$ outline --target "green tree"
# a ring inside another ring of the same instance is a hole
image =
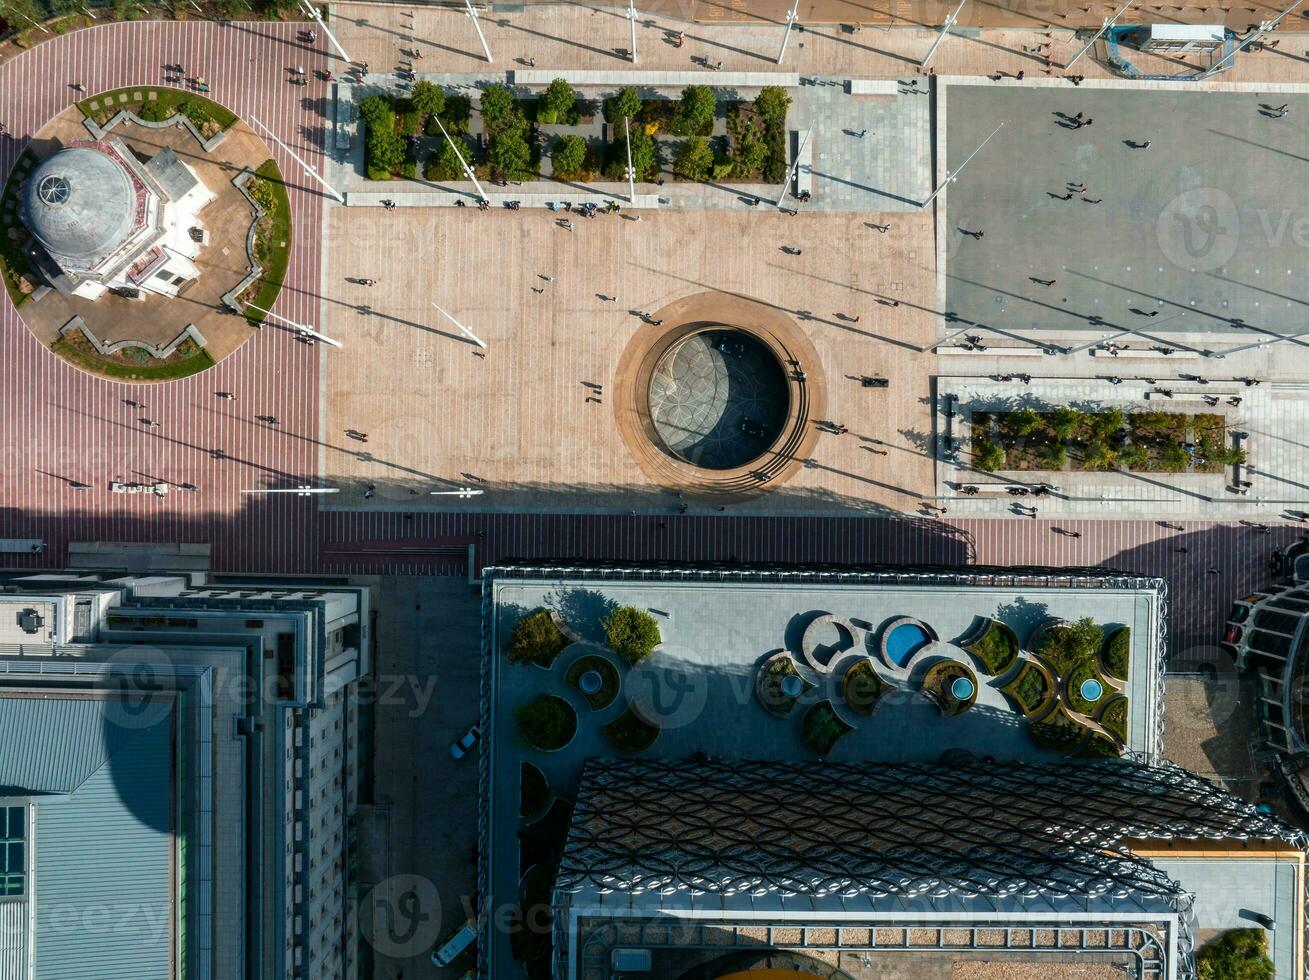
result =
[[[509,89],[502,85],[492,84],[482,91],[480,99],[481,114],[485,123],[492,124],[508,120],[514,112],[515,108],[513,96]]]
[[[384,179],[403,165],[407,156],[407,143],[403,137],[382,127],[369,130],[366,146],[368,175],[370,179]]]
[[[1041,417],[1035,410],[1028,408],[1021,408],[1008,414],[1004,420],[1004,427],[1012,435],[1018,437],[1025,437],[1030,435],[1043,425]]]
[[[662,640],[657,622],[649,612],[629,606],[615,608],[602,622],[610,646],[630,663],[634,664],[647,657]]]
[[[703,85],[691,85],[683,89],[678,109],[678,117],[681,131],[688,135],[699,134],[711,125],[716,111],[716,98],[712,89]]]
[[[652,138],[645,134],[643,128],[635,127],[631,134],[631,156],[636,181],[641,182],[652,180],[659,170],[656,146]],[[604,176],[614,179],[624,179],[627,165],[626,140],[621,136],[609,145],[607,162],[604,168]]]
[[[538,120],[545,123],[562,122],[567,120],[576,102],[576,93],[564,78],[556,78],[549,85],[542,97],[542,105],[548,118],[543,117],[538,112]]]
[[[507,128],[493,139],[488,150],[488,159],[493,169],[508,179],[521,180],[531,176],[531,150],[522,133],[518,128]]]
[[[1043,446],[1037,453],[1038,460],[1043,468],[1053,470],[1061,470],[1066,462],[1067,454],[1064,446],[1058,443]]]
[[[1118,459],[1119,465],[1129,470],[1141,470],[1149,460],[1149,453],[1145,447],[1136,443],[1129,443],[1121,447],[1118,453]]]
[[[980,469],[987,472],[993,472],[1002,468],[1006,460],[1005,450],[997,443],[983,436],[973,438],[973,446],[974,464]]]
[[[446,95],[442,88],[426,80],[420,80],[414,85],[410,99],[413,109],[428,118],[439,115],[444,111],[446,104]]]
[[[1120,409],[1113,408],[1089,414],[1087,421],[1095,436],[1107,441],[1115,436],[1123,429],[1126,419],[1124,414]]]
[[[1202,948],[1197,955],[1197,980],[1273,980],[1276,973],[1275,965],[1267,954],[1267,936],[1262,928],[1229,930]]]
[[[1167,472],[1181,472],[1187,469],[1189,461],[1189,456],[1182,444],[1174,440],[1165,444],[1160,452],[1159,458],[1161,467]]]
[[[587,150],[585,138],[575,135],[564,135],[556,142],[551,157],[555,176],[571,177],[579,175],[585,169]]]
[[[535,663],[548,667],[568,644],[568,640],[560,630],[548,610],[542,609],[523,617],[515,624],[506,647],[509,661],[516,664]]]
[[[701,136],[692,136],[683,141],[677,150],[674,166],[674,172],[688,180],[702,181],[708,178],[714,164],[714,154],[707,139]]]
[[[358,106],[358,114],[369,129],[382,128],[393,131],[395,126],[395,113],[392,101],[389,97],[382,95],[372,95],[362,100]]]
[[[439,181],[465,180],[466,176],[455,151],[455,145],[449,140],[443,140],[440,148],[432,157],[428,165],[426,175],[428,180]],[[458,148],[465,162],[471,159],[472,148],[464,136],[452,136],[453,140],[458,141]]]
[[[754,111],[767,122],[774,123],[780,123],[784,120],[791,103],[791,98],[784,88],[777,86],[766,86],[761,89],[754,102]]]
[[[1117,454],[1108,444],[1106,440],[1097,434],[1088,442],[1083,451],[1083,464],[1086,469],[1093,470],[1107,470],[1113,468],[1117,462]]]
[[[1056,438],[1062,441],[1069,439],[1082,425],[1085,420],[1085,413],[1077,409],[1066,406],[1060,406],[1051,413],[1050,420],[1050,426]]]
[[[642,108],[642,101],[636,89],[630,86],[624,88],[616,95],[606,100],[604,104],[604,119],[610,123],[621,123],[625,117],[637,120]]]

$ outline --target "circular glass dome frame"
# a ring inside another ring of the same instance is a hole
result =
[[[791,407],[790,381],[785,367],[769,346],[744,328],[726,324],[709,326],[686,335],[665,350],[654,365],[644,397],[657,447],[674,459],[707,471],[741,470],[762,457],[785,435]]]

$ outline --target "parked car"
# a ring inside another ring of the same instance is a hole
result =
[[[435,966],[442,967],[450,963],[476,941],[477,935],[475,922],[471,917],[440,947],[431,953],[431,961]]]
[[[450,747],[450,753],[453,759],[462,759],[480,738],[480,723],[473,723]]]

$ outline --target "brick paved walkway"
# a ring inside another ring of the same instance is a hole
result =
[[[96,379],[67,365],[35,341],[6,297],[0,300],[0,410],[5,420],[4,466],[0,471],[0,536],[49,538],[55,564],[66,539],[210,541],[225,567],[305,566],[313,553],[309,506],[241,497],[243,487],[304,480],[314,470],[313,444],[288,442],[253,421],[254,414],[273,414],[295,431],[314,432],[317,426],[317,349],[302,345],[287,331],[270,326],[218,366],[192,379],[161,385],[130,385]],[[0,63],[0,117],[12,138],[0,139],[0,173],[7,174],[30,135],[78,98],[73,82],[92,93],[135,84],[163,85],[163,65],[177,63],[208,80],[211,97],[246,118],[252,113],[306,158],[316,158],[323,85],[302,89],[286,83],[286,66],[303,59],[293,24],[189,24],[156,22],[106,25],[60,37]],[[280,150],[275,155],[289,182],[296,234],[277,312],[301,323],[318,319],[320,195],[305,188],[295,163]],[[193,483],[199,490],[167,495],[112,495],[107,488],[109,480]],[[220,389],[240,393],[236,403],[215,398]],[[94,484],[94,490],[75,490],[69,481]],[[159,421],[159,428],[144,428],[141,416]],[[126,399],[145,404],[141,410],[123,404]]]

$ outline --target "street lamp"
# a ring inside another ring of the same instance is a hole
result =
[[[247,303],[248,307],[295,328],[303,336],[307,336],[324,342],[337,348],[343,348],[342,343],[307,326],[280,316],[253,304]]]
[[[779,53],[776,60],[777,64],[781,64],[783,60],[792,27],[798,17],[798,6],[799,0],[794,0],[792,8],[786,15],[786,25]]]
[[[931,46],[927,54],[921,63],[921,67],[927,67],[939,46],[948,34],[967,1],[961,0],[957,6],[947,18],[943,25],[940,33]]]
[[[795,179],[802,157],[803,151],[812,133],[812,125],[806,132],[804,137],[797,149],[796,157],[783,185],[781,193],[775,203],[776,207],[780,208],[792,183]]]
[[[635,174],[632,159],[630,141],[630,124],[629,117],[624,116],[625,132],[625,145],[627,161],[626,175],[629,183],[629,202],[635,207],[635,201],[634,178]]]
[[[628,17],[630,23],[631,43],[631,60],[634,65],[637,61],[636,34],[636,27],[637,13],[633,4],[629,2]]]
[[[476,188],[480,199],[489,201],[480,184],[477,180],[472,170],[464,159],[457,145],[445,130],[439,118],[433,114],[433,118],[454,151],[465,174]]]
[[[486,59],[489,64],[493,61],[492,55],[484,35],[480,26],[479,18],[476,12],[472,6],[470,0],[465,0],[467,14],[471,19],[483,48]]]
[[[306,175],[314,179],[324,188],[341,204],[345,204],[345,198],[338,192],[325,180],[319,174],[317,168],[309,164],[292,151],[289,147],[251,114],[250,119],[254,124],[304,168]]]
[[[472,331],[465,327],[449,313],[433,301],[432,306],[453,323],[460,330],[462,334],[470,339],[481,348],[486,349],[488,345],[475,335]]]
[[[315,5],[309,0],[300,0],[301,7],[317,24],[323,31],[337,51],[341,58],[347,62],[351,61],[348,55],[331,31],[327,27]]]
[[[1005,123],[1001,122],[983,142],[969,154],[956,170],[952,172],[947,169],[945,178],[940,185],[923,204],[919,210],[926,209],[942,192],[948,184],[956,180],[959,175],[969,162],[999,131]]]
[[[301,485],[293,488],[241,489],[241,494],[293,494],[297,496],[306,497],[315,495],[332,494],[340,492],[338,488],[318,487],[312,487],[308,485]]]
[[[1104,20],[1100,28],[1064,67],[1064,71],[1071,68],[1115,23],[1135,0],[1126,0],[1116,13]]]

